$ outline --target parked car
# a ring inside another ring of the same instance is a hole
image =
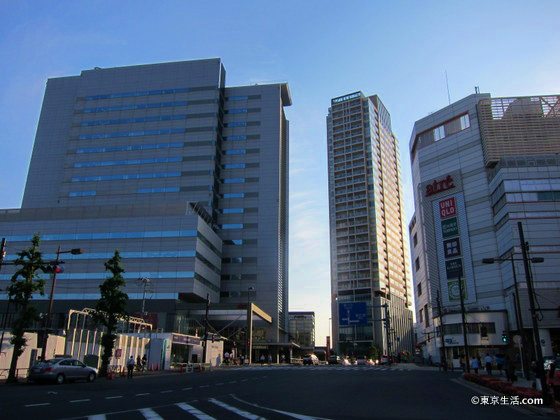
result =
[[[358,357],[356,360],[356,365],[361,366],[368,366],[370,365],[374,363],[372,362],[370,362],[370,360],[364,357]]]
[[[336,355],[330,355],[328,359],[328,364],[341,364],[342,362],[342,360],[340,356]]]
[[[352,365],[349,359],[347,358],[343,358],[341,364],[344,366],[350,366]]]
[[[53,381],[59,384],[69,381],[84,379],[88,382],[93,382],[97,376],[97,369],[88,366],[78,360],[70,358],[56,358],[54,359],[50,359],[35,365],[30,369],[28,379],[32,381]]]
[[[389,363],[389,360],[387,356],[382,356],[379,360],[379,365],[384,365]]]
[[[317,356],[314,354],[308,354],[303,357],[303,364],[305,365],[309,364],[310,365],[317,365],[319,364],[319,360]]]

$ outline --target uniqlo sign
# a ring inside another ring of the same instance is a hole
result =
[[[447,199],[439,201],[438,206],[439,204],[439,210],[440,218],[443,219],[457,215],[457,209],[455,197],[452,197]]]

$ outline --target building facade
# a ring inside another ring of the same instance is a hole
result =
[[[300,347],[302,351],[313,351],[315,347],[315,312],[289,312],[289,331],[291,339]]]
[[[469,357],[480,355],[506,353],[528,360],[532,357],[532,326],[519,232],[519,221],[530,248],[530,257],[544,257],[544,263],[529,265],[542,318],[539,324],[543,354],[549,356],[558,351],[560,322],[555,309],[560,296],[560,283],[554,273],[560,269],[559,251],[556,238],[560,235],[560,224],[558,208],[559,168],[556,153],[560,152],[559,96],[507,98],[491,98],[489,94],[473,94],[416,122],[410,141],[410,147],[416,212],[409,226],[411,242],[418,327],[418,346],[425,358],[440,361],[444,351],[447,361],[458,364],[458,358],[465,355],[461,309],[461,285],[463,293],[467,343]],[[513,346],[520,341],[524,343],[522,349]]]
[[[366,97],[361,91],[332,99],[327,119],[330,229],[330,235],[333,344],[338,351],[346,354],[357,353],[364,354],[370,347],[378,346],[384,354],[412,350],[412,303],[410,270],[408,262],[408,240],[404,223],[403,195],[400,168],[400,154],[397,140],[392,132],[390,115],[377,95]]]
[[[28,246],[31,234],[40,233],[42,241],[41,250],[51,258],[59,245],[64,249],[84,248],[85,254],[65,256],[65,272],[58,276],[55,297],[55,312],[62,314],[71,309],[94,307],[99,294],[98,286],[106,276],[102,263],[118,248],[123,259],[131,312],[140,311],[142,301],[157,326],[168,331],[193,334],[202,326],[189,316],[189,308],[210,299],[211,305],[236,308],[251,301],[272,316],[273,322],[260,335],[265,342],[278,342],[288,335],[288,154],[289,126],[283,110],[292,103],[287,83],[230,87],[225,82],[226,73],[220,58],[115,68],[85,70],[78,76],[50,79],[47,84],[21,210],[3,210],[0,215],[0,236],[8,239],[8,259],[15,259],[15,252]],[[7,266],[0,278],[0,288],[5,289],[11,276]]]

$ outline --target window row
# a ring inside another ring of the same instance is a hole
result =
[[[244,224],[225,224],[219,225],[219,229],[220,228],[224,230],[235,229],[256,228],[259,227],[257,223],[248,223]]]
[[[229,258],[222,258],[222,263],[224,264],[247,263],[257,263],[257,258],[255,257],[233,257]]]
[[[181,162],[183,157],[162,157],[160,158],[147,158],[143,159],[121,160],[112,161],[90,162],[78,162],[73,165],[75,168],[92,167],[113,166],[118,165],[132,165],[141,164],[164,163]]]
[[[174,134],[184,133],[188,130],[184,128],[174,128],[172,129],[146,130],[136,131],[117,132],[111,133],[102,133],[83,135],[79,135],[78,138],[80,140],[97,139],[112,138],[125,137],[146,136],[151,135]],[[207,127],[206,130],[215,130],[215,128],[211,127]]]
[[[247,183],[256,182],[260,181],[258,177],[252,177],[250,178],[228,178],[220,179],[220,183],[221,182],[225,184],[242,183]]]
[[[64,240],[87,240],[110,239],[127,239],[150,238],[177,237],[197,237],[197,230],[177,230],[175,231],[152,231],[130,232],[109,232],[87,233],[59,234],[47,234],[40,237],[41,241]],[[27,242],[32,239],[32,235],[14,235],[5,237],[9,241],[20,242],[24,241]]]
[[[445,123],[435,127],[419,135],[419,139],[422,144],[426,144],[433,141],[438,141],[453,134],[457,133],[470,127],[470,121],[468,113],[463,115],[455,118]]]
[[[102,112],[121,111],[129,110],[148,109],[152,109],[173,107],[180,106],[187,106],[189,102],[185,101],[175,101],[173,102],[152,103],[146,104],[125,105],[115,106],[110,106],[89,108],[85,108],[81,111],[84,113],[92,113]]]
[[[142,179],[162,178],[173,177],[177,177],[181,176],[181,172],[178,171],[174,172],[153,173],[135,174],[108,175],[97,176],[72,177],[71,182],[103,181],[114,180]]]
[[[108,99],[128,97],[145,96],[181,93],[186,93],[192,90],[188,88],[174,88],[172,89],[164,89],[144,91],[125,92],[117,93],[94,95],[89,95],[84,97],[85,100],[91,100]],[[214,87],[208,87],[203,90],[214,90]]]
[[[256,280],[258,275],[254,274],[224,274],[222,275],[221,276],[221,280],[226,280],[224,281],[233,280]]]
[[[150,251],[128,252],[120,252],[121,258],[165,258],[188,257],[196,257],[196,251],[183,251]],[[64,260],[81,260],[104,259],[109,259],[114,256],[114,252],[100,252],[94,253],[86,252],[86,253],[74,255],[72,254],[68,254],[64,256]],[[56,259],[56,254],[50,254],[46,253],[41,255],[43,259]],[[5,260],[14,260],[19,257],[15,255],[7,255]]]
[[[186,143],[180,142],[175,142],[171,143],[146,144],[138,145],[129,145],[110,147],[83,148],[74,150],[77,154],[90,153],[113,152],[124,151],[147,150],[157,149],[178,148],[184,147]]]
[[[229,150],[225,150],[222,152],[226,155],[230,155],[243,154],[260,153],[260,149],[231,149]]]

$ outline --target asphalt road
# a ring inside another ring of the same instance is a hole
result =
[[[174,419],[221,420],[252,419],[284,420],[289,419],[371,420],[375,419],[390,420],[517,420],[537,418],[526,410],[504,405],[472,405],[471,397],[484,395],[483,391],[465,386],[458,380],[459,374],[446,372],[406,370],[406,364],[403,370],[365,367],[314,366],[304,367],[248,367],[199,373],[168,374],[139,377],[130,380],[119,378],[111,381],[99,379],[93,383],[75,383],[59,385],[38,385],[34,384],[0,385],[0,420],[51,420],[70,419],[111,420],[170,420]]]

